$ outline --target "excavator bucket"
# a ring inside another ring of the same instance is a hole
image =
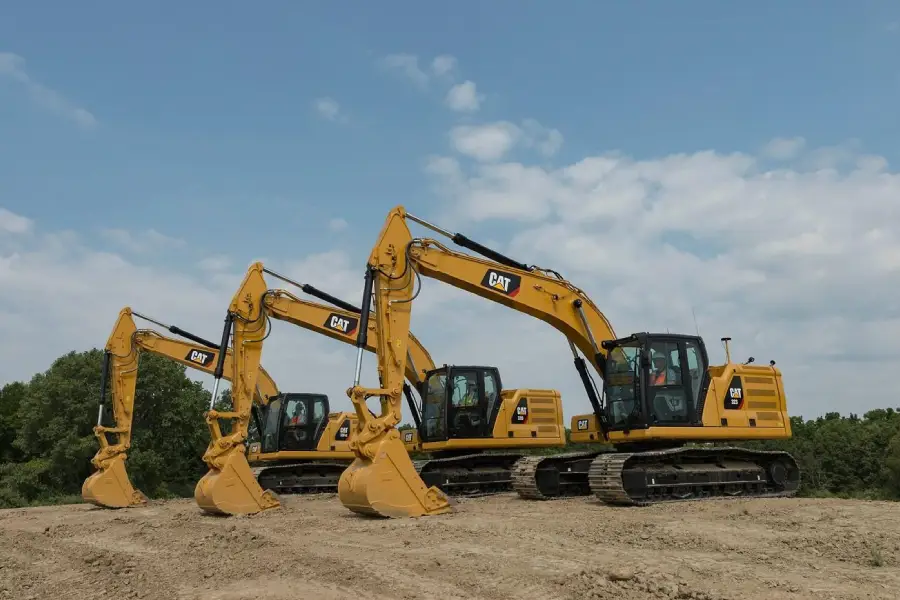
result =
[[[147,504],[146,496],[132,486],[125,468],[125,454],[118,454],[107,461],[83,483],[82,496],[85,501],[94,505],[107,508],[121,508]]]
[[[338,487],[339,498],[343,505],[354,512],[365,515],[387,517],[415,517],[441,514],[452,511],[448,497],[437,487],[427,488],[419,476],[396,430],[391,430],[383,439],[366,446],[367,451],[371,449],[373,458],[357,458],[341,475]]]
[[[244,455],[238,447],[215,462],[221,467],[212,468],[198,482],[195,488],[195,502],[204,511],[217,514],[252,514],[280,506],[280,501],[274,492],[262,489],[254,476]]]

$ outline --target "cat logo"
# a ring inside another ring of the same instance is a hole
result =
[[[505,294],[510,297],[515,297],[519,291],[521,282],[521,278],[515,274],[507,273],[489,269],[485,274],[481,282],[482,286]]]
[[[355,335],[359,321],[357,318],[346,316],[335,313],[331,313],[327,318],[324,324],[324,327],[348,336]]]
[[[528,407],[526,398],[522,398],[518,403],[512,416],[511,424],[524,424],[527,422],[528,414]]]
[[[335,436],[335,440],[341,441],[345,441],[349,438],[350,434],[350,419],[345,419],[340,426]]]
[[[734,376],[732,379],[727,392],[724,403],[724,408],[727,410],[738,410],[742,408],[744,399],[743,394],[742,382],[740,376]]]
[[[411,443],[413,440],[413,432],[411,431],[407,431],[405,432],[404,433],[404,443]]]
[[[214,361],[216,356],[215,353],[191,348],[185,357],[185,360],[204,367],[209,366]]]
[[[579,419],[577,422],[577,430],[582,431],[587,430],[589,421],[588,419]]]

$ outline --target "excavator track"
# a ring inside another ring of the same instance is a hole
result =
[[[588,475],[591,493],[606,503],[617,505],[646,506],[651,504],[733,497],[757,498],[766,497],[790,497],[797,493],[800,482],[800,470],[793,457],[786,452],[754,450],[734,447],[708,448],[686,448],[682,447],[633,453],[612,453],[599,456],[592,461]]]
[[[548,500],[554,498],[589,495],[591,493],[587,476],[591,461],[604,451],[585,451],[542,456],[527,456],[517,461],[512,470],[512,486],[521,498],[535,500]]]
[[[593,495],[608,504],[642,506],[658,503],[733,497],[788,497],[796,494],[800,483],[799,469],[793,457],[786,452],[751,450],[733,447],[713,448],[685,448],[681,447],[630,453],[610,451],[569,453],[546,456],[531,456],[520,459],[512,469],[513,487],[521,498],[533,500],[547,500],[565,497]]]
[[[426,486],[436,486],[449,496],[480,497],[510,491],[512,484],[511,468],[522,457],[522,453],[489,453],[485,452],[442,458],[425,459],[414,461],[413,464]]]
[[[344,470],[350,465],[350,461],[310,461],[268,466],[257,466],[251,469],[260,486],[264,489],[271,490],[279,495],[290,494],[337,493],[339,479]]]

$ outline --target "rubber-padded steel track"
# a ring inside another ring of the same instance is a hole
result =
[[[591,462],[600,452],[596,451],[585,451],[543,456],[528,456],[517,461],[512,470],[513,487],[520,497],[527,499],[544,500],[562,497],[590,495],[587,473]]]
[[[511,470],[514,463],[522,457],[521,453],[492,453],[486,452],[451,457],[416,460],[413,464],[427,486],[436,486],[449,496],[482,496],[505,492],[511,489]]]
[[[621,505],[647,505],[657,503],[725,497],[779,497],[796,495],[800,481],[799,468],[791,455],[785,452],[751,450],[733,447],[711,448],[688,448],[680,447],[631,453],[610,451],[569,453],[545,456],[531,456],[520,459],[512,469],[513,488],[522,498],[540,500],[577,496],[593,495],[607,503]]]
[[[313,461],[265,466],[258,466],[251,469],[258,482],[263,489],[269,489],[280,495],[289,494],[336,493],[339,479],[343,471],[350,465],[351,461],[330,460],[328,461]]]
[[[630,453],[615,453],[598,456],[591,464],[588,476],[591,491],[599,499],[610,504],[644,506],[657,503],[732,497],[786,497],[796,495],[800,482],[800,471],[793,457],[786,452],[753,450],[733,447],[715,448],[676,448]]]

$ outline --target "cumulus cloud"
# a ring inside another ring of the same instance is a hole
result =
[[[186,245],[185,241],[161,233],[153,229],[139,232],[134,232],[123,229],[102,229],[100,235],[122,248],[133,253],[144,253],[164,250],[172,248],[181,248]]]
[[[203,261],[203,266],[217,271],[214,277],[190,271],[194,265],[167,264],[142,254],[136,260],[95,247],[96,238],[67,232],[37,232],[26,240],[26,245],[13,250],[0,249],[0,300],[4,308],[0,317],[0,336],[7,340],[40,340],[40,343],[0,344],[0,384],[29,379],[34,373],[45,370],[62,353],[104,346],[119,310],[125,305],[166,323],[176,325],[208,339],[218,339],[227,306],[242,279],[247,264],[232,269],[229,258],[220,255]],[[355,349],[276,320],[264,347],[263,362],[283,390],[327,392],[337,410],[350,408],[344,390],[352,383]],[[340,252],[326,252],[312,255],[272,259],[266,265],[301,282],[307,282],[356,304],[361,300],[363,264],[357,264]],[[266,277],[270,286],[289,289],[301,297],[304,293],[273,277]],[[188,374],[212,389],[212,378],[189,369]],[[371,355],[365,362],[368,375],[375,372]],[[156,327],[139,321],[139,327]]]
[[[446,76],[451,74],[456,69],[457,63],[457,59],[451,55],[443,54],[445,55],[440,55],[434,58],[431,63],[431,72],[437,76]]]
[[[334,121],[347,122],[347,117],[343,113],[338,102],[332,98],[328,97],[320,97],[313,102],[313,106],[316,112],[323,118],[327,120]]]
[[[0,76],[5,76],[20,84],[27,92],[34,103],[49,111],[72,121],[82,128],[89,129],[97,126],[97,119],[87,110],[74,104],[58,92],[38,82],[25,70],[25,60],[20,56],[9,52],[0,54]]]
[[[805,140],[801,137],[793,138],[775,138],[765,145],[762,152],[763,155],[774,159],[783,160],[787,160],[795,158],[801,151],[805,145]]]
[[[479,125],[461,125],[453,128],[450,132],[451,143],[456,151],[479,161],[488,162],[499,160],[517,145],[536,150],[539,154],[545,157],[553,156],[562,146],[563,136],[558,130],[545,127],[533,119],[525,119],[520,127],[508,121],[501,121]]]
[[[588,157],[556,169],[514,162],[475,164],[468,169],[450,157],[431,157],[427,170],[449,207],[481,230],[515,230],[499,249],[519,260],[557,269],[596,300],[621,335],[643,330],[695,332],[694,313],[714,359],[722,360],[720,337],[732,336],[737,359],[751,355],[764,364],[772,357],[783,367],[790,408],[794,414],[816,415],[832,409],[845,412],[898,404],[891,395],[887,375],[900,346],[900,178],[881,156],[850,155],[844,146],[840,158],[847,168],[820,167],[836,161],[815,160],[806,168],[766,169],[761,157],[739,153],[697,152],[641,160],[615,153]],[[460,354],[496,352],[500,360],[508,360],[500,347],[515,348],[520,360],[543,369],[509,366],[517,380],[505,376],[504,382],[517,386],[550,385],[583,400],[584,394],[576,386],[560,335],[544,326],[533,330],[533,340],[519,335],[526,322],[500,309],[491,329],[505,333],[493,346],[486,335],[458,342]],[[812,148],[808,156],[834,153]]]
[[[476,84],[470,80],[465,81],[465,82],[455,85],[448,91],[445,102],[450,109],[459,112],[474,112],[478,110],[484,99],[483,95],[477,92]]]
[[[0,230],[7,233],[14,234],[22,234],[30,232],[33,226],[33,221],[26,217],[14,213],[4,208],[0,208]]]
[[[514,124],[505,121],[479,126],[472,126],[464,125],[453,128],[450,133],[451,144],[458,152],[481,161],[494,161],[503,157],[514,145],[519,140],[520,130]]]
[[[406,53],[397,53],[388,55],[379,59],[378,63],[381,67],[399,74],[408,79],[421,89],[425,89],[434,81],[448,83],[454,81],[458,68],[458,61],[453,55],[445,54],[436,56],[430,61],[425,60],[424,66],[420,64],[420,57],[414,54]]]
[[[337,232],[345,230],[348,226],[348,222],[342,218],[332,218],[328,223],[328,229],[333,232]]]
[[[199,261],[197,266],[202,270],[212,272],[218,272],[227,270],[231,265],[231,261],[227,256],[221,255],[217,255],[213,256],[207,257]]]
[[[457,63],[456,58],[451,55],[439,55],[432,60],[429,66],[423,69],[419,63],[419,57],[413,54],[399,53],[386,56],[379,60],[381,66],[401,74],[421,88],[426,88],[433,77],[450,77],[455,70]]]

